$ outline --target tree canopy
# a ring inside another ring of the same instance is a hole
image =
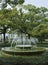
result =
[[[37,8],[36,6],[30,5],[23,5],[19,6],[19,10],[18,8],[14,8],[9,10],[6,9],[0,10],[0,27],[6,28],[4,27],[7,26],[6,29],[6,31],[9,27],[11,31],[12,30],[17,30],[18,29],[20,33],[28,34],[29,39],[31,36],[39,38],[44,37],[42,38],[47,38],[48,34],[48,15],[45,13],[48,13],[48,9],[44,7]],[[10,3],[10,0],[8,0],[6,3],[8,2],[10,4],[9,1]],[[5,0],[5,1],[6,1],[7,0]],[[15,1],[16,0],[14,0],[14,1]],[[22,3],[23,3],[24,2],[22,2]],[[27,11],[27,12],[26,13],[26,11]],[[22,0],[21,0],[21,1],[22,1]]]
[[[2,9],[8,6],[6,5],[8,4],[13,7],[17,5],[18,4],[23,4],[24,2],[24,0],[1,0],[0,3],[2,3],[2,8],[1,6]]]

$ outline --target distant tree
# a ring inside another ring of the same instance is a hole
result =
[[[46,37],[47,39],[48,35],[48,24],[41,24],[39,25],[33,29],[32,35],[35,37],[37,37],[41,43]]]

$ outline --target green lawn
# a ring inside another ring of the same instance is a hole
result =
[[[13,55],[15,56],[7,54],[6,54],[2,52],[0,52],[0,63],[5,65],[6,64],[7,65],[12,65],[16,64],[19,65],[17,64],[22,65],[27,65],[25,64],[32,65],[37,65],[35,64],[42,65],[47,64],[48,60],[48,51],[47,49],[46,54],[38,56],[36,55],[37,56],[32,55],[34,56],[17,56]],[[5,64],[4,64],[4,63],[5,63]]]

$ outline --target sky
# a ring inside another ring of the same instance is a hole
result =
[[[44,7],[48,8],[48,0],[25,0],[25,3],[23,4],[30,4],[34,5],[38,7]]]

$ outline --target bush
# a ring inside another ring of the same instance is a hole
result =
[[[0,43],[0,47],[7,47],[11,46],[11,43]]]
[[[37,46],[42,47],[48,47],[48,43],[44,43],[46,42],[42,43],[38,43]]]

